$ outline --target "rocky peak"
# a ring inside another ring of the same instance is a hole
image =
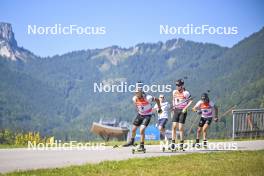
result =
[[[7,42],[8,43],[13,47],[17,47],[17,43],[14,37],[14,33],[13,33],[11,24],[7,23],[0,23],[0,40],[3,41]]]
[[[15,39],[11,24],[2,22],[0,22],[0,56],[2,56],[8,59],[15,61],[19,59],[20,60],[26,61],[26,59],[34,57],[34,55],[28,51],[22,48],[17,46],[17,42]]]

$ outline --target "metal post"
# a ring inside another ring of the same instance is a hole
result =
[[[232,137],[234,141],[235,135],[235,113],[233,113],[233,130]]]

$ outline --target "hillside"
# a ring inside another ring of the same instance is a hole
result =
[[[97,121],[101,118],[113,118],[131,121],[136,115],[131,101],[132,93],[93,93],[93,86],[94,82],[114,82],[125,81],[132,84],[140,80],[147,84],[170,84],[174,86],[174,80],[185,77],[186,85],[197,101],[202,92],[209,90],[212,98],[220,107],[220,111],[224,112],[231,106],[236,105],[240,108],[255,108],[264,107],[264,73],[263,69],[264,63],[264,28],[258,32],[243,40],[231,48],[222,47],[214,44],[200,43],[178,39],[173,39],[166,42],[151,43],[142,43],[130,48],[122,48],[115,46],[102,49],[76,51],[62,55],[45,58],[33,57],[31,53],[26,59],[14,61],[0,56],[0,128],[10,128],[14,130],[36,130],[44,134],[53,134],[57,137],[64,140],[75,139],[87,140],[95,137],[88,132],[92,121]],[[213,137],[228,137],[228,133],[223,134],[218,132],[223,126],[230,131],[231,123],[230,118],[226,117],[220,123],[212,125]],[[187,129],[193,121],[194,114],[190,114],[187,124]],[[171,99],[171,93],[166,93],[167,99]],[[158,92],[152,95],[158,96]]]

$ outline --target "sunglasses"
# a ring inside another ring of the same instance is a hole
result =
[[[165,98],[163,97],[158,97],[161,98]]]

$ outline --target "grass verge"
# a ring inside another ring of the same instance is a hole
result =
[[[68,176],[101,176],[99,175],[110,176],[118,175],[135,176],[139,175],[148,176],[154,176],[163,175],[170,176],[179,175],[183,176],[188,175],[250,175],[255,176],[260,175],[260,176],[264,175],[264,149],[259,151],[242,151],[224,152],[202,153],[157,157],[141,159],[132,159],[121,161],[108,161],[97,164],[88,164],[80,166],[74,166],[62,168],[48,169],[41,169],[22,172],[16,172],[5,174],[8,176],[24,176],[29,175],[36,176],[61,176],[59,175]]]

